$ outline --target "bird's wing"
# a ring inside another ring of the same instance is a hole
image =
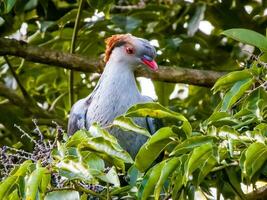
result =
[[[68,126],[68,135],[72,135],[77,131],[81,129],[85,129],[86,125],[86,114],[88,107],[90,104],[90,98],[83,98],[85,99],[81,99],[75,103],[72,107],[69,117]]]

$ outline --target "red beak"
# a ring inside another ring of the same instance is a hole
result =
[[[146,59],[144,56],[142,59],[141,59],[144,64],[148,66],[151,70],[156,71],[158,70],[158,66],[156,62],[153,60]]]

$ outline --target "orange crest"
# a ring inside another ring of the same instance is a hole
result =
[[[126,42],[128,41],[130,36],[132,35],[130,34],[115,34],[117,35],[113,35],[105,40],[106,46],[104,61],[105,62],[107,62],[109,59],[113,49],[114,49],[115,45],[121,42]]]

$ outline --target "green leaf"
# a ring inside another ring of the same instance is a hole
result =
[[[70,180],[76,179],[80,179],[89,182],[93,182],[94,180],[94,178],[90,170],[80,162],[76,162],[72,160],[63,160],[65,161],[60,161],[60,162],[56,164],[56,166],[59,170],[60,174],[61,175],[68,178]]]
[[[17,178],[16,176],[9,176],[11,177],[7,177],[0,185],[0,199],[2,199],[7,195],[9,194],[11,189],[12,189],[13,185],[16,184]]]
[[[199,168],[199,171],[197,175],[197,185],[201,185],[200,184],[205,178],[214,167],[217,163],[217,161],[212,151],[208,151],[204,156],[200,158],[199,165],[198,170]]]
[[[194,136],[187,139],[180,144],[177,145],[170,154],[170,156],[178,156],[182,154],[184,154],[188,152],[193,150],[194,148],[199,147],[203,145],[215,142],[217,140],[216,137],[212,136]]]
[[[42,189],[41,190],[45,192],[46,190],[47,189],[43,187],[46,187],[48,183],[48,182],[46,181],[51,180],[46,177],[43,176],[45,176],[49,173],[47,169],[43,167],[39,167],[37,163],[37,168],[33,171],[29,177],[29,178],[26,184],[26,199],[29,200],[35,200],[37,196],[41,195],[40,196],[42,197],[45,194],[39,194],[39,189],[37,189],[41,186]],[[41,184],[42,180],[44,181],[42,186]]]
[[[254,175],[262,168],[267,159],[267,147],[263,143],[255,142],[249,146],[245,153],[245,159],[243,164],[244,168],[243,174],[244,172],[247,177],[248,175],[249,180],[251,180]]]
[[[222,112],[226,112],[234,103],[241,98],[244,94],[251,86],[254,82],[254,80],[250,78],[246,78],[248,79],[241,80],[235,83],[232,88],[228,91],[223,99],[222,104],[221,110]]]
[[[127,111],[126,116],[131,117],[147,117],[158,118],[162,119],[162,118],[178,120],[178,121],[182,121],[183,123],[181,126],[181,127],[188,137],[189,136],[190,136],[192,132],[192,128],[190,124],[186,118],[183,115],[170,110],[157,103],[153,102],[151,102],[147,103],[137,104],[133,106]]]
[[[80,130],[78,131],[71,136],[66,144],[66,147],[74,147],[81,143],[82,141],[86,141],[90,136],[91,135],[87,132],[89,131],[84,130]]]
[[[38,3],[38,0],[27,0],[29,1],[25,4],[24,8],[25,12],[26,10],[30,10],[36,7]]]
[[[125,16],[117,15],[113,15],[111,19],[111,23],[112,22],[119,27],[125,30],[127,31],[125,32],[131,32],[133,31],[141,25],[142,21],[142,20],[135,18],[131,16]]]
[[[0,185],[0,199],[2,199],[7,195],[8,195],[13,186],[17,183],[20,177],[24,177],[28,171],[31,164],[33,163],[29,160],[28,160],[21,164],[21,165],[14,174],[5,179]]]
[[[5,21],[1,16],[0,19],[0,28],[5,22]]]
[[[189,156],[188,154],[183,154],[185,155],[180,156],[180,161],[181,161],[179,165],[178,165],[176,170],[175,171],[172,176],[172,181],[174,184],[172,194],[172,198],[175,199],[181,199],[178,197],[182,195],[180,194],[183,193],[183,189],[181,192],[181,190],[186,184],[186,182],[184,182],[184,178],[183,177],[185,173],[185,166],[188,160]]]
[[[171,137],[177,137],[177,135],[171,130],[173,129],[169,127],[165,127],[160,129],[153,135],[151,137],[140,149],[136,156],[135,161],[135,166],[142,172],[144,172],[153,162],[160,154],[168,144],[172,141]]]
[[[220,112],[216,111],[203,123],[207,126],[215,125],[213,126],[219,127],[224,125],[228,125],[230,126],[235,125],[239,123],[239,121],[233,117],[233,116],[226,112]]]
[[[226,168],[226,170],[225,170],[228,177],[229,181],[231,184],[231,185],[235,191],[241,199],[246,199],[246,197],[243,191],[242,192],[240,181],[241,181],[238,177],[238,172],[234,169],[236,168],[230,167],[232,168]]]
[[[189,21],[188,26],[188,35],[192,37],[198,29],[199,27],[200,21],[203,20],[206,8],[206,4],[199,4],[197,7],[195,12],[193,16]]]
[[[128,176],[130,180],[129,179],[129,183],[131,186],[135,186],[138,178],[141,178],[142,175],[136,167],[137,166],[133,165],[128,169],[127,176]]]
[[[10,12],[14,6],[16,2],[16,0],[4,0],[3,2],[4,6],[4,10],[3,14],[6,14]]]
[[[158,102],[163,105],[166,106],[170,105],[169,104],[169,98],[175,87],[175,84],[171,83],[162,82],[158,81],[154,81],[153,83],[155,88],[155,91],[158,97]]]
[[[122,116],[117,117],[113,122],[113,125],[116,126],[120,127],[122,130],[127,131],[132,131],[136,133],[138,133],[144,135],[148,137],[152,137],[151,136],[148,130],[134,123],[134,122],[131,118]]]
[[[127,163],[133,163],[133,161],[129,154],[120,147],[119,144],[115,143],[113,143],[101,137],[97,137],[99,138],[90,138],[89,140],[82,142],[79,146],[80,149],[84,149],[91,150],[96,152],[103,153],[112,158],[117,158]]]
[[[97,124],[95,123],[91,125],[89,129],[89,133],[94,137],[101,137],[108,141],[112,142],[113,143],[117,143],[117,139],[109,133],[109,132],[102,128]]]
[[[80,153],[82,158],[84,162],[85,163],[92,169],[98,170],[100,171],[104,171],[105,167],[105,163],[104,163],[103,159],[101,159],[98,155],[93,152],[87,151],[83,151],[81,152]]]
[[[185,168],[185,176],[186,180],[189,180],[189,176],[200,166],[204,163],[206,162],[205,156],[207,155],[205,154],[210,154],[206,157],[209,157],[212,150],[212,144],[210,143],[206,143],[194,149],[192,153],[189,158],[188,162]]]
[[[221,90],[227,87],[227,88],[232,86],[235,82],[245,79],[252,78],[253,76],[250,71],[245,69],[246,70],[238,71],[231,72],[222,77],[218,79],[212,89],[214,92],[215,93],[216,93]]]
[[[18,195],[18,190],[16,189],[8,196],[8,200],[20,200],[19,193]]]
[[[114,167],[112,167],[108,172],[107,174],[101,177],[101,179],[108,183],[110,183],[114,185],[114,187],[120,187],[120,183],[118,175]]]
[[[154,189],[156,184],[158,181],[161,174],[162,169],[166,162],[167,161],[162,161],[162,162],[156,165],[148,171],[148,172],[145,176],[143,180],[139,189],[139,194],[141,194],[141,200],[145,200],[149,198],[149,197],[152,193]]]
[[[64,191],[56,191],[50,192],[46,195],[44,199],[47,200],[80,200],[80,196],[78,191],[74,191],[64,190],[66,191],[62,190]]]
[[[165,163],[163,167],[162,168],[158,182],[156,184],[154,192],[154,197],[156,200],[159,199],[161,190],[162,190],[163,185],[172,172],[176,169],[178,164],[179,164],[180,160],[180,158],[172,158],[165,162]]]
[[[44,194],[46,193],[47,188],[50,183],[51,179],[51,173],[46,169],[43,174],[40,186],[40,192]]]
[[[67,24],[75,21],[77,15],[78,9],[74,9],[68,12],[58,20],[55,22],[61,27],[63,27]],[[81,13],[81,19],[88,17],[91,17],[91,13],[84,10],[82,10]]]
[[[230,29],[222,32],[222,34],[226,35],[226,36],[234,39],[244,43],[252,45],[259,48],[260,49],[265,52],[267,52],[267,38],[263,35],[252,30],[236,28],[237,29]]]

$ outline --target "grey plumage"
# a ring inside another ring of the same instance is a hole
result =
[[[121,46],[117,46],[113,49],[109,59],[106,65],[103,73],[97,85],[92,93],[87,97],[76,102],[72,107],[69,119],[68,130],[68,134],[70,135],[81,129],[89,129],[91,124],[95,121],[104,127],[112,123],[113,120],[118,116],[124,114],[133,104],[152,101],[152,99],[146,96],[141,95],[137,87],[134,75],[134,71],[142,62],[141,58],[145,55],[146,56],[153,60],[156,55],[154,47],[150,45],[147,41],[130,35],[125,42]],[[114,127],[107,130],[117,138],[120,145],[134,157],[143,143],[147,140],[147,137],[131,132],[126,132]],[[141,126],[146,128],[153,129],[153,123],[152,119],[136,118],[135,122]],[[125,50],[127,44],[133,46],[135,51],[135,55],[128,55]]]

